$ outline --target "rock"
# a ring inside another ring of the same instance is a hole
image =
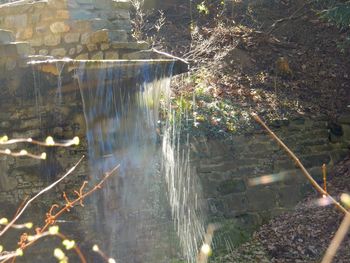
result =
[[[53,49],[50,54],[52,55],[50,56],[57,57],[64,57],[66,54],[67,53],[65,49],[63,48],[56,48],[58,49]]]
[[[100,47],[102,51],[108,50],[110,48],[110,44],[106,43],[102,43]]]
[[[80,60],[85,60],[89,59],[89,57],[88,53],[84,53],[82,54],[81,54],[75,57],[75,59]]]
[[[90,35],[89,42],[95,44],[104,42],[108,42],[109,38],[109,31],[105,29],[101,30],[99,30],[95,32]]]
[[[27,28],[26,28],[17,32],[17,36],[16,34],[17,39],[22,40],[27,40],[31,38],[32,38],[33,34],[33,28],[29,27]]]
[[[86,45],[89,43],[90,33],[83,33],[81,36],[81,44]]]
[[[56,18],[59,19],[64,19],[66,20],[70,18],[70,14],[68,10],[57,10],[56,13]]]
[[[39,47],[43,45],[44,43],[44,42],[43,38],[39,37],[35,37],[37,38],[32,38],[27,41],[29,42],[31,46],[35,47]]]
[[[65,44],[66,43],[75,43],[79,42],[80,37],[80,33],[67,33],[64,37]]]
[[[44,38],[44,44],[47,46],[56,46],[60,44],[61,42],[61,36],[59,35],[49,34],[51,35],[46,35]]]
[[[91,59],[94,60],[102,60],[103,58],[103,53],[104,52],[100,51],[98,52],[97,52],[91,56]]]
[[[96,44],[87,44],[87,47],[88,51],[93,52],[91,51],[96,51],[98,48]]]
[[[26,28],[27,26],[27,16],[26,14],[23,14],[19,15],[13,15],[5,17],[4,24],[6,27],[11,28],[17,29],[18,28]]]
[[[350,124],[350,113],[345,113],[341,115],[338,117],[338,122],[341,124]]]
[[[14,42],[15,46],[16,44],[17,54],[22,57],[26,57],[31,54],[31,47],[29,43],[25,42]]]
[[[115,51],[107,51],[109,52],[105,52],[105,59],[114,60],[119,59],[119,53]]]
[[[12,32],[8,30],[2,30],[1,28],[0,33],[0,43],[9,43],[15,41],[15,38]]]
[[[144,41],[139,41],[141,42],[112,42],[112,48],[117,49],[129,49],[142,50],[149,49],[149,45],[148,43]]]
[[[42,26],[37,26],[35,29],[35,31],[39,34],[44,34],[48,32],[49,30],[48,26],[44,25],[40,25]]]
[[[6,62],[6,70],[11,71],[15,69],[17,64],[15,59],[9,58],[8,58]]]
[[[108,34],[109,40],[113,41],[122,42],[127,42],[127,34],[125,30],[111,30],[113,31],[109,31]]]
[[[81,53],[83,50],[83,46],[81,45],[77,45],[76,47],[76,51],[77,53]]]
[[[70,30],[70,26],[67,24],[63,22],[56,22],[52,24],[51,23],[50,28],[51,32],[55,34],[60,33],[64,33],[69,31]]]
[[[76,49],[74,48],[70,48],[68,52],[69,55],[72,56],[76,53]]]
[[[48,55],[49,51],[46,49],[42,49],[40,50],[39,50],[38,54],[44,56]]]

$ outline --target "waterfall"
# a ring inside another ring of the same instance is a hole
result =
[[[81,95],[86,124],[86,135],[88,146],[88,157],[91,177],[89,181],[95,182],[116,165],[121,165],[118,174],[110,179],[105,187],[91,197],[93,200],[91,204],[96,210],[92,228],[98,244],[106,254],[114,258],[119,262],[136,263],[157,263],[170,262],[174,258],[181,258],[191,263],[196,261],[196,256],[205,232],[200,202],[201,198],[199,186],[194,169],[190,164],[189,137],[181,131],[181,125],[177,122],[170,101],[170,81],[174,64],[168,63],[112,61],[81,61],[76,68],[74,73]],[[58,88],[55,101],[62,104],[61,86],[62,65],[58,70]],[[165,108],[162,113],[163,119],[159,120],[159,111],[160,100]]]

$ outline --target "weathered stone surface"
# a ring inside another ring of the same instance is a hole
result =
[[[101,51],[97,52],[93,54],[92,53],[91,59],[94,60],[102,60],[103,58],[103,53],[104,52]]]
[[[45,56],[49,54],[49,51],[46,49],[40,49],[38,53],[40,55]]]
[[[32,38],[33,34],[33,28],[29,27],[26,28],[22,30],[19,30],[16,35],[17,39],[22,40],[27,40],[31,38]]]
[[[76,54],[76,49],[74,48],[70,48],[68,52],[69,55],[72,56]]]
[[[87,44],[86,46],[89,52],[90,50],[90,52],[98,50],[98,46],[95,44]]]
[[[139,42],[112,42],[111,44],[112,48],[117,49],[127,49],[140,50],[149,49],[149,44],[147,42],[143,41]]]
[[[17,54],[22,57],[26,57],[31,54],[31,47],[29,43],[25,42],[14,42],[15,46],[16,44]]]
[[[36,38],[32,38],[27,41],[29,42],[31,46],[35,47],[39,47],[43,45],[44,43],[44,42],[43,38],[39,37],[34,37]]]
[[[114,8],[119,9],[129,9],[130,7],[130,1],[128,0],[112,0],[112,4]]]
[[[50,53],[51,56],[56,57],[64,57],[66,54],[67,53],[65,49],[63,48],[56,48],[58,49],[53,49]]]
[[[101,43],[100,47],[102,51],[108,50],[110,48],[110,44],[108,43]]]
[[[77,45],[76,47],[76,51],[77,53],[81,53],[83,50],[83,46],[81,45]]]
[[[15,41],[15,38],[12,32],[8,30],[0,30],[0,43],[9,43]]]
[[[78,43],[80,39],[80,33],[67,33],[64,37],[65,44],[66,43]]]
[[[88,53],[84,53],[82,54],[81,54],[75,57],[75,59],[80,60],[85,60],[89,59],[89,54]]]
[[[70,26],[64,22],[55,22],[50,25],[50,28],[51,32],[55,34],[60,33],[64,33],[69,31],[70,30]]]
[[[12,29],[19,28],[26,28],[27,26],[28,19],[26,14],[22,14],[18,15],[13,15],[5,17],[4,25],[9,28],[14,28]]]
[[[119,55],[118,52],[112,51],[108,51],[106,52],[105,53],[105,59],[113,60],[118,59],[119,59]]]
[[[345,113],[341,115],[338,117],[338,122],[341,124],[350,124],[350,113]]]
[[[110,41],[122,42],[126,42],[128,37],[126,31],[124,30],[110,30],[108,33],[108,37]]]
[[[113,27],[113,23],[105,19],[97,18],[90,20],[91,29],[94,31],[105,29],[112,29]]]
[[[86,45],[89,43],[90,35],[90,34],[88,31],[87,33],[83,33],[81,36],[81,44]]]
[[[109,31],[104,29],[103,30],[99,30],[95,32],[90,35],[89,42],[93,44],[96,44],[104,42],[108,42],[109,38]]]
[[[15,69],[17,64],[16,60],[12,58],[7,58],[6,63],[6,65],[5,66],[7,71],[11,71]]]
[[[46,25],[40,25],[35,28],[35,32],[42,35],[43,34],[49,33],[49,27]]]
[[[44,38],[44,44],[47,46],[56,46],[60,44],[61,42],[61,36],[56,34],[49,34],[51,35],[46,35]]]
[[[69,19],[70,17],[70,15],[69,10],[57,10],[56,13],[56,18],[61,19]]]
[[[238,193],[243,192],[247,189],[243,180],[238,179],[236,180],[228,180],[221,183],[218,187],[218,191],[222,194]]]

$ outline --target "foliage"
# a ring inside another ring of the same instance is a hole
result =
[[[324,19],[325,18],[334,23],[338,26],[342,28],[349,28],[350,26],[350,2],[345,2],[347,3],[340,3],[333,7],[322,12],[321,15]]]

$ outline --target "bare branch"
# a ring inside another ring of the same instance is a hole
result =
[[[29,205],[32,202],[40,196],[46,192],[50,190],[63,180],[76,169],[76,167],[80,164],[84,157],[84,156],[80,158],[80,159],[71,169],[58,180],[53,183],[47,187],[42,190],[37,194],[29,200],[26,203],[23,207],[11,221],[7,224],[5,228],[1,230],[0,235],[0,237],[17,221]]]

